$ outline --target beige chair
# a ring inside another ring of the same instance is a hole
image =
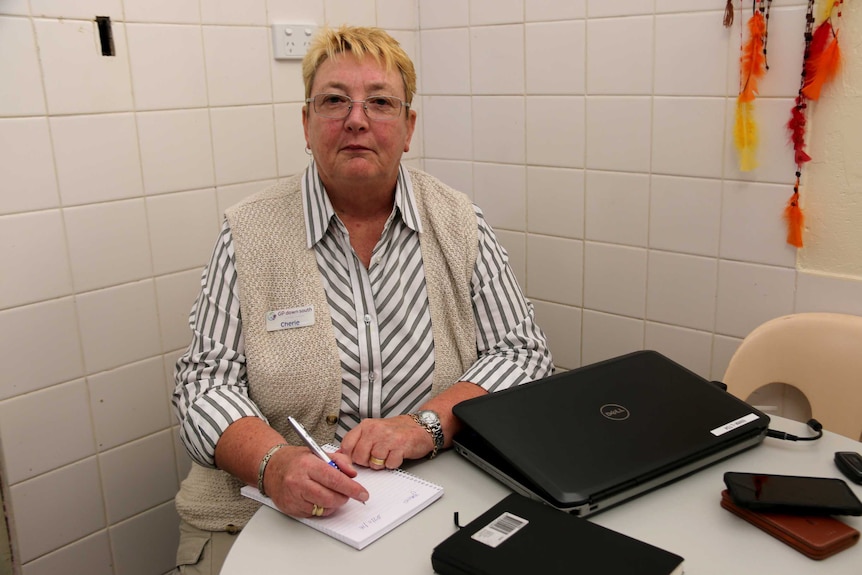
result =
[[[732,394],[745,400],[757,389],[768,384],[778,382],[793,386],[803,393],[811,406],[811,414],[828,430],[857,440],[862,439],[862,317],[835,313],[800,313],[780,317],[766,322],[755,329],[745,338],[731,359],[723,380]]]

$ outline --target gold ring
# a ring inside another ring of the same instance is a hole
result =
[[[313,504],[312,515],[318,517],[319,517],[323,516],[325,509],[324,507],[321,507],[316,504]]]
[[[371,464],[383,466],[385,465],[385,460],[372,456],[370,456],[369,461]]]

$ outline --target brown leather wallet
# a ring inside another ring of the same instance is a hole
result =
[[[860,531],[830,516],[799,516],[755,511],[738,506],[732,500],[727,490],[722,490],[721,506],[749,522],[812,559],[821,560],[826,558],[854,545],[860,539]]]

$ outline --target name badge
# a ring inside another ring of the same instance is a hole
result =
[[[313,306],[304,306],[304,307],[284,309],[266,312],[266,330],[269,332],[302,327],[310,326],[315,323],[315,315]]]

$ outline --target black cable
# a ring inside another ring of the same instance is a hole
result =
[[[806,437],[801,437],[781,431],[770,429],[767,430],[767,437],[770,437],[783,440],[794,441],[814,441],[819,439],[823,436],[822,425],[817,420],[812,418],[807,423],[808,427],[814,431],[817,435]]]

